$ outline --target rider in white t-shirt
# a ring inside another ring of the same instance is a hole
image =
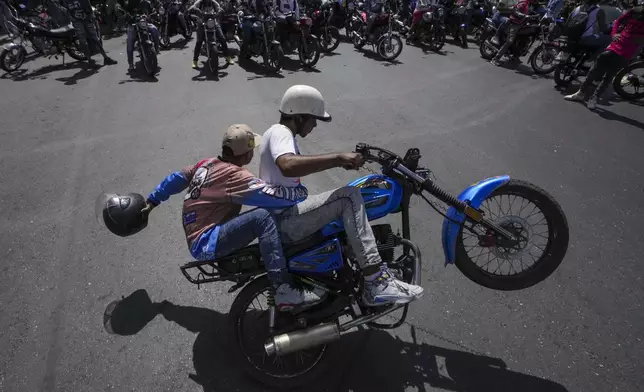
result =
[[[420,297],[424,288],[394,279],[380,257],[372,230],[367,217],[363,199],[358,188],[347,186],[317,195],[309,195],[307,199],[289,208],[275,212],[283,242],[286,243],[300,240],[317,232],[330,222],[338,218],[342,218],[349,243],[361,268],[365,282],[362,300],[366,306],[376,306],[394,303],[400,304],[410,302]],[[317,126],[317,120],[330,121],[331,117],[325,110],[325,102],[320,92],[311,86],[296,85],[289,88],[283,96],[280,109],[281,115],[280,123],[272,126],[263,134],[263,143],[260,150],[260,178],[268,184],[278,185],[286,192],[305,192],[306,188],[300,183],[300,177],[334,168],[357,169],[365,163],[362,156],[356,153],[338,153],[309,156],[301,156],[294,136],[306,137]]]

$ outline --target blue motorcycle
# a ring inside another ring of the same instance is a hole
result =
[[[545,191],[528,182],[512,179],[506,175],[487,178],[468,187],[456,197],[436,185],[429,170],[418,166],[421,156],[418,148],[409,149],[403,158],[388,150],[359,143],[355,150],[367,161],[381,165],[381,174],[370,174],[348,184],[361,189],[369,221],[398,213],[402,221],[402,235],[394,232],[389,224],[372,224],[380,255],[397,278],[409,283],[421,284],[421,251],[411,240],[410,215],[411,196],[419,196],[444,217],[442,229],[442,243],[446,264],[453,264],[472,281],[487,288],[498,290],[518,290],[530,287],[542,281],[552,274],[566,255],[569,239],[567,219],[557,201]],[[206,261],[192,261],[180,267],[185,277],[196,285],[220,281],[234,282],[228,293],[243,288],[236,297],[229,313],[230,353],[247,374],[266,385],[284,388],[291,388],[310,383],[334,367],[333,353],[339,346],[330,344],[340,339],[343,333],[362,325],[384,329],[397,328],[407,317],[408,304],[373,308],[363,306],[360,302],[363,279],[347,240],[342,220],[331,222],[321,231],[299,242],[284,244],[290,272],[301,285],[323,289],[328,294],[324,302],[304,310],[278,313],[274,305],[274,294],[267,278],[258,246],[251,245],[221,259]],[[393,323],[381,323],[377,320],[398,310]]]

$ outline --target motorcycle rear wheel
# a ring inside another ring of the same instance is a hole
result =
[[[382,59],[388,61],[393,61],[401,54],[403,47],[403,43],[401,38],[397,35],[391,34],[391,43],[387,37],[383,37],[378,41],[377,46],[377,52]],[[398,48],[390,53],[386,50],[389,49],[389,45],[393,46],[394,41]]]
[[[0,55],[0,68],[8,73],[14,72],[20,68],[24,62],[26,57],[26,52],[24,48],[21,47],[16,49],[17,53],[13,54],[10,49],[4,49]],[[10,60],[15,58],[15,62],[11,63]]]
[[[244,322],[244,318],[254,311],[249,311],[249,306],[257,304],[262,305],[258,298],[267,294],[270,288],[270,284],[266,275],[254,280],[242,289],[234,301],[228,315],[228,325],[232,355],[247,375],[263,384],[278,388],[290,389],[313,383],[327,372],[334,364],[332,350],[333,345],[322,345],[280,357],[268,357],[264,350],[264,344],[271,335],[268,326],[268,320],[269,310],[256,311],[253,323]],[[295,330],[287,327],[295,324],[295,319],[287,313],[276,312],[276,323],[281,333],[287,332],[283,329],[285,324],[287,330]],[[271,367],[283,368],[294,363],[302,368],[289,374],[278,374]],[[262,328],[258,332],[247,335],[243,331],[250,326]],[[307,366],[304,362],[311,362]]]
[[[644,69],[644,61],[637,61],[625,67],[617,73],[613,81],[613,88],[616,93],[621,97],[629,101],[636,101],[644,98],[644,85],[638,82],[638,86],[637,91],[633,94],[626,92],[622,83],[622,80],[630,74],[632,70],[637,69]],[[633,75],[637,78],[639,76]]]
[[[492,233],[481,235],[475,235],[461,226],[456,245],[456,266],[466,277],[478,284],[491,289],[507,291],[524,289],[533,286],[549,277],[559,266],[566,254],[569,241],[569,229],[567,219],[558,202],[544,190],[528,182],[517,180],[512,180],[500,187],[484,200],[481,207],[488,217],[507,230],[521,238],[517,243],[501,245],[501,241]],[[476,245],[471,246],[469,251],[464,243],[464,234],[473,237],[482,250],[489,249],[488,253],[474,251],[477,260],[486,255],[483,261],[488,263],[481,267],[471,258],[469,253]],[[508,260],[515,259],[520,256],[520,267],[524,266],[523,259],[526,254],[533,258],[534,264],[517,272],[512,263],[507,274],[498,271]],[[548,236],[537,232],[537,228],[545,220]],[[536,261],[531,252],[536,249],[543,252]],[[547,241],[541,248],[537,244],[539,236]],[[489,265],[498,268],[492,272],[483,269]],[[494,215],[491,210],[498,205],[500,214]],[[493,255],[498,256],[496,263],[489,258]],[[489,201],[499,198],[498,204]],[[523,211],[527,213],[527,217],[520,216]],[[508,207],[507,213],[503,208],[503,204]],[[521,208],[517,213],[512,207]],[[501,265],[498,259],[504,260]]]
[[[312,35],[308,35],[305,37],[306,41],[306,52],[304,49],[304,43],[300,44],[298,49],[298,53],[299,59],[302,65],[306,67],[312,67],[316,65],[319,60],[320,56],[320,45],[317,39],[315,39]]]
[[[445,33],[442,31],[438,31],[440,32],[434,32],[434,35],[432,40],[429,46],[428,46],[430,50],[437,52],[441,50],[444,45],[445,45],[446,37]]]

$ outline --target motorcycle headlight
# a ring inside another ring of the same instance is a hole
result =
[[[439,8],[438,11],[439,18],[440,16],[441,18],[444,14],[444,10],[443,8]]]
[[[429,23],[432,21],[433,16],[431,12],[425,12],[422,17],[424,22]]]
[[[147,29],[147,22],[145,21],[139,21],[138,23],[138,27],[142,29]]]
[[[164,8],[160,8],[159,11],[159,15],[163,15],[165,14],[165,10]]]
[[[216,24],[215,20],[213,19],[209,19],[205,24],[207,29],[214,29]]]

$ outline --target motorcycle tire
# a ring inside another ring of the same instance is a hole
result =
[[[330,25],[327,29],[327,38],[322,33],[320,36],[320,42],[322,50],[326,53],[330,53],[336,50],[340,43],[340,33],[338,28]]]
[[[441,50],[444,45],[445,45],[446,37],[445,33],[443,31],[436,33],[435,32],[433,39],[429,45],[428,48],[433,51],[437,52]]]
[[[530,64],[535,74],[544,75],[548,74],[554,71],[557,65],[555,62],[556,53],[552,54],[550,61],[547,66],[537,66],[537,59],[541,56],[543,57],[544,55],[549,56],[549,55],[545,53],[546,48],[548,50],[556,51],[554,48],[550,47],[549,48],[544,45],[539,45],[533,52],[530,57]]]
[[[497,53],[497,51],[493,46],[492,48],[491,43],[487,42],[492,38],[488,34],[487,36],[483,37],[481,43],[479,47],[480,54],[482,58],[489,61],[493,59]]]
[[[547,242],[540,257],[532,266],[513,275],[497,274],[484,270],[470,258],[463,242],[463,226],[461,225],[456,245],[456,266],[467,278],[480,285],[491,289],[504,291],[519,290],[533,286],[549,277],[560,265],[567,252],[569,241],[569,228],[566,216],[558,202],[544,190],[530,183],[519,180],[510,180],[509,182],[495,190],[486,200],[495,197],[508,197],[508,204],[511,196],[527,200],[536,206],[541,212],[547,225],[548,231]],[[528,224],[527,218],[516,217],[508,212],[507,216],[494,217],[490,212],[490,217],[496,220],[505,220],[504,228],[509,222],[516,231],[518,223],[521,233],[524,233],[522,223]],[[530,228],[525,231],[528,237],[524,248],[516,252],[510,252],[505,248],[494,245],[490,247],[491,251],[501,252],[506,251],[506,255],[515,255],[528,247],[540,249],[530,242],[533,236],[537,235]],[[533,215],[534,208],[530,213],[531,218]],[[520,206],[524,206],[522,200]],[[508,209],[512,209],[512,203]],[[546,238],[542,233],[541,237]]]
[[[27,54],[25,49],[21,47],[22,48],[18,49],[17,60],[14,66],[10,66],[7,61],[10,54],[10,49],[4,49],[0,55],[0,68],[4,71],[8,73],[14,72],[20,68],[23,64],[25,60]]]
[[[353,36],[352,42],[353,41],[354,48],[359,50],[363,48],[366,43],[366,40],[360,38],[359,35],[355,34]]]
[[[216,45],[212,45],[210,49],[210,56],[208,57],[207,64],[208,68],[210,72],[214,77],[218,78],[219,72],[219,56],[218,51]]]
[[[87,58],[84,53],[80,50],[80,47],[77,40],[73,42],[72,46],[67,48],[67,52],[69,56],[78,61],[83,61],[87,60]]]
[[[156,54],[153,49],[148,49],[145,56],[144,64],[143,64],[145,69],[148,76],[153,77],[156,73],[158,70],[158,59]]]
[[[398,45],[398,49],[393,52],[390,55],[386,53],[385,49],[388,41],[387,37],[380,38],[377,44],[377,52],[380,57],[384,60],[392,62],[400,55],[402,51],[403,45],[402,39],[397,35],[391,34],[391,42],[395,41]]]
[[[319,41],[318,39],[311,35],[305,37],[306,41],[306,45],[309,55],[305,52],[303,43],[301,43],[298,49],[298,54],[300,62],[302,65],[309,68],[315,66],[319,60],[321,51]]]
[[[268,72],[276,73],[280,71],[282,67],[285,55],[283,50],[280,45],[273,45],[270,50],[269,54],[265,55],[264,62],[265,67],[270,71]]]
[[[557,64],[559,65],[555,66],[554,73],[554,80],[556,85],[560,87],[564,87],[569,85],[574,79],[574,77],[567,75],[565,74],[566,64]]]
[[[169,37],[165,36],[161,35],[163,36],[160,39],[160,47],[163,49],[167,49],[170,47],[171,43]]]
[[[263,344],[271,336],[268,330],[268,317],[257,317],[253,325],[265,326],[266,330],[265,339],[258,339],[255,345],[246,341],[244,334],[244,317],[248,312],[248,306],[255,302],[256,298],[270,289],[270,283],[266,275],[255,279],[243,288],[236,297],[228,314],[228,319],[227,323],[230,348],[230,353],[245,374],[262,384],[281,389],[291,389],[307,385],[314,385],[316,381],[332,369],[337,362],[333,354],[337,347],[333,344],[319,346],[309,349],[315,352],[319,351],[319,355],[311,355],[315,362],[307,369],[292,376],[271,374],[251,361],[254,356],[249,355],[246,351],[249,345],[258,346],[256,350],[263,350]],[[288,322],[289,314],[276,311],[278,328],[282,319]],[[286,356],[297,356],[298,352]],[[285,332],[281,327],[280,333]]]
[[[613,80],[613,88],[616,93],[621,97],[626,100],[631,101],[635,101],[640,100],[644,98],[644,85],[640,85],[637,92],[635,94],[627,93],[624,89],[622,82],[623,78],[629,74],[633,69],[639,69],[644,68],[644,61],[637,61],[632,63],[618,72]]]

